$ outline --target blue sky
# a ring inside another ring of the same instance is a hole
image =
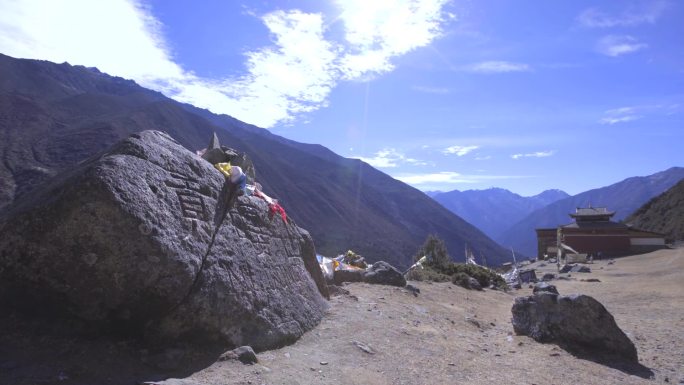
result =
[[[176,1],[0,0],[0,52],[8,55],[95,66],[108,73],[129,78],[176,99],[231,115],[297,141],[322,144],[341,155],[360,158],[390,175],[423,190],[479,189],[497,186],[528,196],[553,187],[573,194],[610,184],[631,176],[650,174],[674,166],[684,166],[684,22],[684,3],[675,0],[613,1],[480,0],[476,1],[417,0],[405,1]]]

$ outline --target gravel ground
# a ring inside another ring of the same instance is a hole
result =
[[[540,344],[527,337],[513,335],[510,310],[515,296],[530,295],[532,290],[528,287],[508,293],[494,291],[472,292],[447,283],[410,282],[422,291],[416,297],[404,288],[352,283],[344,288],[350,292],[332,297],[330,310],[319,326],[292,345],[258,354],[259,364],[245,365],[235,361],[213,362],[213,356],[200,358],[189,355],[180,358],[182,368],[171,372],[174,377],[185,379],[166,381],[168,385],[193,384],[472,384],[631,384],[684,383],[684,248],[618,259],[612,264],[602,260],[591,264],[592,273],[572,273],[569,280],[553,280],[561,294],[580,293],[591,295],[604,304],[637,347],[642,370],[609,367],[592,361],[577,358],[552,344]],[[130,384],[168,376],[144,363],[159,358],[137,348],[134,343],[113,343],[105,341],[76,341],[26,332],[11,322],[14,329],[0,337],[0,384]],[[555,265],[535,265],[541,271],[555,272]],[[580,281],[594,277],[601,282]]]

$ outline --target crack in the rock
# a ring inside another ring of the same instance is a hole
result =
[[[237,189],[227,181],[223,185],[223,186],[219,196],[214,217],[214,229],[211,235],[211,239],[201,260],[200,266],[191,285],[186,293],[180,301],[159,317],[156,319],[162,319],[172,314],[182,305],[188,300],[195,290],[203,272],[209,255],[213,247],[218,232],[233,204],[236,200],[235,196]],[[148,324],[148,325],[155,320],[151,320]]]

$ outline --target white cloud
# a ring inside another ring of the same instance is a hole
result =
[[[396,176],[392,176],[396,179],[408,184],[415,185],[434,185],[432,186],[455,184],[470,184],[493,180],[520,179],[525,178],[529,178],[532,176],[502,175],[466,175],[455,172],[443,171],[443,172],[420,174],[407,174]]]
[[[528,157],[532,157],[539,158],[552,156],[555,152],[555,151],[550,150],[548,151],[541,151],[530,153],[522,153],[511,155],[511,158],[516,160],[521,158]]]
[[[445,154],[455,154],[458,156],[463,156],[479,148],[477,145],[465,146],[454,145],[447,148],[442,151]]]
[[[523,72],[530,71],[531,67],[527,64],[504,61],[486,61],[482,62],[476,63],[462,67],[461,69],[470,72],[480,73],[487,74],[498,73],[519,72]]]
[[[679,112],[680,110],[680,105],[678,104],[670,104],[672,105],[665,106],[666,111],[665,114],[668,115],[673,115]]]
[[[659,0],[651,0],[649,1],[642,1],[625,9],[617,15],[613,15],[595,8],[589,8],[583,11],[577,18],[578,22],[584,26],[592,28],[625,27],[630,27],[645,24],[654,24],[669,6],[669,1]]]
[[[606,114],[615,116],[616,115],[625,115],[634,114],[637,110],[638,107],[632,106],[628,107],[623,107],[612,109],[606,110],[605,112]]]
[[[4,1],[0,15],[0,51],[8,55],[27,58],[44,59],[57,62],[68,62],[89,66],[97,66],[100,70],[117,75],[142,81],[152,78],[181,79],[184,75],[183,70],[170,59],[170,55],[160,32],[160,24],[140,4],[127,1],[92,2],[88,0],[48,1]]]
[[[475,160],[488,160],[492,158],[492,156],[488,155],[484,156],[479,156],[475,157]]]
[[[442,10],[447,0],[420,0],[365,2],[358,0],[337,2],[345,32],[343,41],[330,40],[325,15],[294,10],[278,10],[259,17],[270,32],[271,45],[248,51],[245,55],[246,73],[236,77],[217,79],[200,77],[177,63],[167,46],[161,24],[144,4],[136,0],[114,0],[103,2],[84,0],[47,1],[35,0],[4,2],[0,16],[0,52],[16,57],[40,59],[97,67],[108,74],[134,79],[143,86],[161,91],[172,98],[265,127],[292,120],[302,114],[326,106],[329,94],[339,81],[366,78],[392,70],[391,59],[428,44],[440,35],[443,24],[448,18]]]
[[[414,185],[418,185],[432,183],[448,184],[463,183],[472,183],[460,174],[455,172],[437,172],[439,173],[417,174],[401,176],[395,176],[394,178],[408,184]]]
[[[606,117],[601,119],[599,123],[612,125],[614,124],[627,122],[636,120],[642,117],[638,116],[630,115],[631,116],[611,117]]]
[[[441,34],[441,24],[450,16],[444,13],[443,8],[448,0],[337,0],[336,4],[341,10],[339,17],[344,23],[345,37],[348,49],[341,58],[341,70],[345,79],[363,78],[392,70],[394,67],[390,60],[392,57],[401,55],[428,44]]]
[[[472,145],[477,145],[479,151],[474,155],[488,154],[492,151],[485,151],[485,149],[510,149],[506,151],[514,152],[521,148],[548,148],[555,147],[554,143],[566,143],[570,136],[566,133],[552,132],[549,131],[532,135],[518,135],[509,132],[499,135],[459,135],[460,130],[452,129],[448,135],[423,140],[421,144],[429,145],[433,151],[444,152],[445,147],[452,143],[464,144],[463,148]],[[468,128],[474,127],[475,131],[486,127],[483,125],[467,125]]]
[[[600,39],[597,44],[596,48],[599,53],[609,56],[614,57],[639,51],[648,47],[647,44],[638,42],[634,37],[626,35],[609,35]]]
[[[679,104],[658,105],[645,105],[629,106],[606,110],[603,117],[599,121],[599,123],[610,125],[638,120],[650,115],[673,115],[679,111]]]
[[[414,87],[410,87],[415,91],[425,93],[442,95],[449,94],[450,92],[449,88],[439,87],[417,86],[412,86]]]
[[[248,74],[236,79],[227,79],[219,81],[203,80],[189,75],[182,81],[162,88],[181,101],[208,108],[216,112],[226,112],[243,120],[263,126],[269,127],[279,122],[287,122],[298,114],[314,110],[325,104],[328,95],[336,83],[335,70],[336,53],[334,45],[323,38],[323,19],[321,14],[308,14],[297,11],[276,11],[261,18],[271,33],[275,46],[246,53]]]
[[[407,157],[402,153],[392,148],[388,148],[377,151],[373,157],[350,157],[352,158],[361,160],[376,168],[391,168],[399,166],[401,164],[409,164],[417,166],[421,166],[428,165],[428,162],[423,161]]]

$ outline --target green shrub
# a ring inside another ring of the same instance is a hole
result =
[[[450,281],[460,286],[469,287],[468,277],[471,277],[477,280],[483,288],[492,287],[502,290],[508,290],[508,286],[503,278],[493,271],[477,265],[469,265],[451,262],[451,258],[448,254],[444,241],[434,235],[429,235],[423,245],[415,255],[414,260],[417,261],[425,255],[427,260],[423,265],[423,269],[413,269],[407,275],[407,279],[421,281],[448,282]]]
[[[448,282],[452,279],[450,276],[440,273],[428,266],[426,266],[422,269],[413,269],[408,273],[406,277],[408,280],[421,281],[444,282]]]
[[[434,266],[429,266],[438,273],[451,277],[452,283],[456,280],[455,276],[461,274],[476,279],[480,285],[484,288],[492,286],[495,288],[502,290],[508,290],[508,286],[503,278],[493,271],[478,265],[470,265],[459,263],[449,263],[441,268],[438,268]]]
[[[451,278],[451,282],[456,285],[469,289],[470,287],[470,276],[462,272],[459,272],[454,274]]]
[[[444,274],[452,276],[457,273],[463,273],[476,279],[482,287],[488,287],[491,285],[502,288],[505,282],[501,276],[490,270],[481,266],[475,265],[470,265],[455,263],[450,263],[440,272]]]
[[[448,254],[446,246],[443,240],[434,235],[429,235],[423,245],[418,251],[414,257],[414,261],[417,261],[425,255],[427,258],[428,264],[438,268],[442,268],[452,261]]]

